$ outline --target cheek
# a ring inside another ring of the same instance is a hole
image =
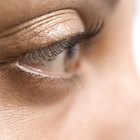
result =
[[[42,105],[47,106],[51,106],[52,104],[59,103],[61,100],[65,100],[70,93],[69,92],[73,90],[69,88],[72,86],[73,88],[73,81],[71,80],[47,80],[38,78],[34,79],[33,78],[33,77],[21,72],[22,71],[10,70],[12,69],[8,70],[7,68],[7,70],[3,72],[1,81],[2,81],[1,95],[2,97],[1,98],[5,103],[6,104],[5,100],[6,101],[8,101],[7,104],[17,105],[22,106],[38,106]]]

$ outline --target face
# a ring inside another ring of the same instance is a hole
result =
[[[132,41],[131,36],[133,20],[133,0],[40,0],[26,0],[22,1],[16,0],[6,0],[0,2],[0,133],[1,131],[0,139],[5,140],[59,140],[116,140],[140,140],[140,135],[139,131],[140,127],[140,123],[139,119],[140,115],[139,83],[134,67],[131,46]]]

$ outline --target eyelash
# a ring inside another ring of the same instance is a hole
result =
[[[40,60],[48,61],[52,60],[58,55],[67,49],[72,49],[76,50],[75,46],[80,43],[86,40],[96,36],[101,32],[104,26],[104,21],[100,23],[98,19],[96,26],[92,26],[95,24],[91,24],[93,25],[89,27],[91,28],[86,29],[85,32],[78,34],[68,39],[63,40],[49,46],[45,47],[35,50],[32,51],[24,54],[19,57],[20,58],[24,58],[24,60],[28,59],[28,61],[31,61],[37,58],[42,59]]]
[[[20,59],[24,58],[24,61],[27,57],[28,61],[31,61],[37,58],[38,57],[40,59],[47,61],[51,60],[57,56],[57,55],[61,53],[67,49],[72,49],[77,50],[77,48],[75,48],[76,44],[78,44],[82,42],[91,38],[93,38],[97,36],[102,30],[104,26],[104,21],[103,19],[101,23],[100,20],[98,20],[95,25],[94,23],[86,29],[85,30],[84,32],[76,35],[72,37],[55,43],[49,46],[27,52],[23,54],[18,55],[8,60],[0,62],[1,67],[2,66],[6,64],[10,64]],[[51,52],[51,56],[48,55],[49,50]],[[58,50],[59,49],[61,50]]]

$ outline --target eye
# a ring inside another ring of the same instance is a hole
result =
[[[9,91],[8,98],[14,99],[21,105],[37,105],[48,104],[53,103],[62,99],[71,93],[77,88],[84,77],[83,65],[87,61],[81,61],[85,59],[83,55],[87,56],[89,49],[85,49],[88,47],[93,46],[93,42],[88,39],[94,39],[100,32],[103,28],[104,22],[102,17],[96,18],[95,16],[92,26],[88,26],[89,24],[83,21],[81,17],[77,11],[69,9],[65,9],[63,10],[59,10],[36,18],[32,20],[26,22],[6,31],[1,34],[0,45],[4,47],[0,56],[0,61],[1,71],[4,76],[6,81],[9,85],[7,86],[6,93]]]
[[[44,77],[48,77],[57,78],[61,77],[65,78],[72,75],[71,74],[77,69],[80,62],[79,60],[80,56],[81,45],[82,41],[86,40],[97,35],[101,30],[103,26],[103,22],[102,24],[97,23],[95,27],[85,31],[86,32],[80,33],[71,37],[55,43],[45,47],[39,48],[41,49],[34,50],[23,55],[19,56],[16,62],[16,66],[22,70],[28,73]]]
[[[72,70],[76,69],[76,67],[77,67],[80,54],[80,45],[78,44],[73,44],[67,41],[63,41],[65,42],[58,43],[54,45],[47,47],[42,48],[38,50],[35,50],[19,57],[16,64],[19,68],[23,70],[32,74],[38,75],[46,77],[54,77],[56,78],[62,76],[60,77],[65,77],[72,73]]]

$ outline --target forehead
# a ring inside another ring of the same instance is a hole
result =
[[[109,9],[111,9],[115,5],[118,0],[23,0],[25,1],[17,0],[6,0],[4,1],[0,1],[0,31],[2,31],[9,28],[12,28],[12,26],[15,26],[26,21],[42,15],[51,12],[56,11],[56,10],[69,8],[74,9],[81,12],[85,17],[85,18],[94,13],[104,12]],[[102,11],[98,10],[102,8]]]

